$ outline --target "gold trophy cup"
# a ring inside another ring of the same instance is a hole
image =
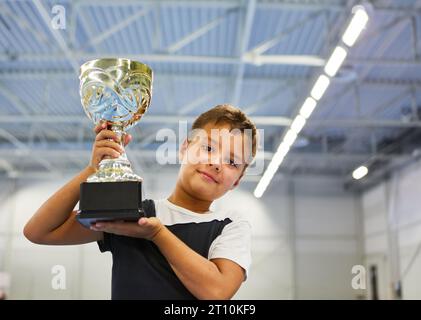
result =
[[[123,143],[126,130],[136,125],[147,110],[151,100],[153,75],[152,69],[145,64],[133,60],[116,58],[90,60],[80,67],[80,95],[83,108],[88,117],[93,121],[95,125],[103,121],[107,121],[107,128],[115,132],[120,139],[120,145],[124,148]],[[100,163],[97,172],[90,176],[87,181],[81,184],[79,209],[77,217],[78,221],[87,227],[98,221],[120,220],[131,221],[137,220],[144,215],[142,204],[142,178],[133,172],[129,161],[125,152],[117,158],[104,158]]]

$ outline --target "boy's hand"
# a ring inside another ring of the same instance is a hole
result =
[[[102,159],[106,157],[113,158],[117,158],[124,153],[124,148],[120,144],[119,137],[112,131],[107,129],[107,122],[100,122],[94,129],[96,136],[93,147],[92,154],[89,166],[95,169],[98,169],[98,166]],[[124,141],[123,146],[127,145],[131,140],[131,135],[127,134],[124,137]]]
[[[160,220],[156,217],[146,218],[143,217],[138,220],[138,222],[123,222],[119,221],[115,222],[98,222],[92,225],[90,229],[96,231],[100,231],[120,235],[139,238],[143,238],[149,240],[153,240],[156,235],[164,228]]]

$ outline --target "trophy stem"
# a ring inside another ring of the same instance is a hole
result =
[[[99,167],[96,173],[87,178],[87,183],[96,182],[111,182],[134,181],[142,181],[143,179],[132,171],[130,163],[125,152],[125,150],[118,158],[114,158],[106,157],[99,163]],[[117,123],[113,123],[107,128],[116,133],[119,139],[119,145],[124,149],[124,138],[126,134],[123,125]]]
[[[124,141],[126,134],[126,133],[122,124],[118,123],[110,123],[112,124],[108,124],[107,129],[113,131],[117,136],[119,140],[118,142],[119,146],[123,149],[123,153],[117,158],[112,158],[108,156],[105,157],[105,159],[111,159],[124,161],[128,161],[128,159],[125,150]]]

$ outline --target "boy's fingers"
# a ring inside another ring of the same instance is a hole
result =
[[[147,219],[143,217],[139,219],[138,222],[139,225],[145,225],[147,223]]]
[[[95,134],[98,134],[101,130],[105,129],[107,125],[106,122],[101,122],[99,123],[95,126],[93,130]]]
[[[121,155],[119,152],[112,148],[107,147],[103,147],[99,149],[97,154],[101,160],[104,156],[109,156],[117,158],[118,157]]]
[[[117,143],[113,141],[107,140],[100,140],[95,143],[95,146],[98,148],[103,147],[107,147],[112,148],[120,153],[123,153],[124,151],[124,149]]]
[[[112,222],[98,222],[93,225],[93,227],[97,230],[98,230],[111,233],[122,234],[130,234],[133,230],[136,224],[134,223],[129,223],[122,221],[116,221]]]
[[[126,134],[124,139],[124,143],[125,147],[132,139],[132,136],[130,134]]]
[[[115,132],[114,132],[110,130],[106,130],[104,129],[99,132],[96,137],[95,140],[98,141],[106,139],[112,139],[117,142],[119,142],[119,139]]]

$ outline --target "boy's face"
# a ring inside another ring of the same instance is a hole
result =
[[[230,126],[227,124],[216,125],[211,122],[202,128],[199,133],[193,135],[190,141],[183,144],[180,151],[180,157],[182,164],[180,169],[178,182],[185,192],[201,200],[212,201],[222,196],[228,191],[237,186],[244,172],[247,160],[251,158],[251,137],[248,136],[235,129],[230,131]]]

